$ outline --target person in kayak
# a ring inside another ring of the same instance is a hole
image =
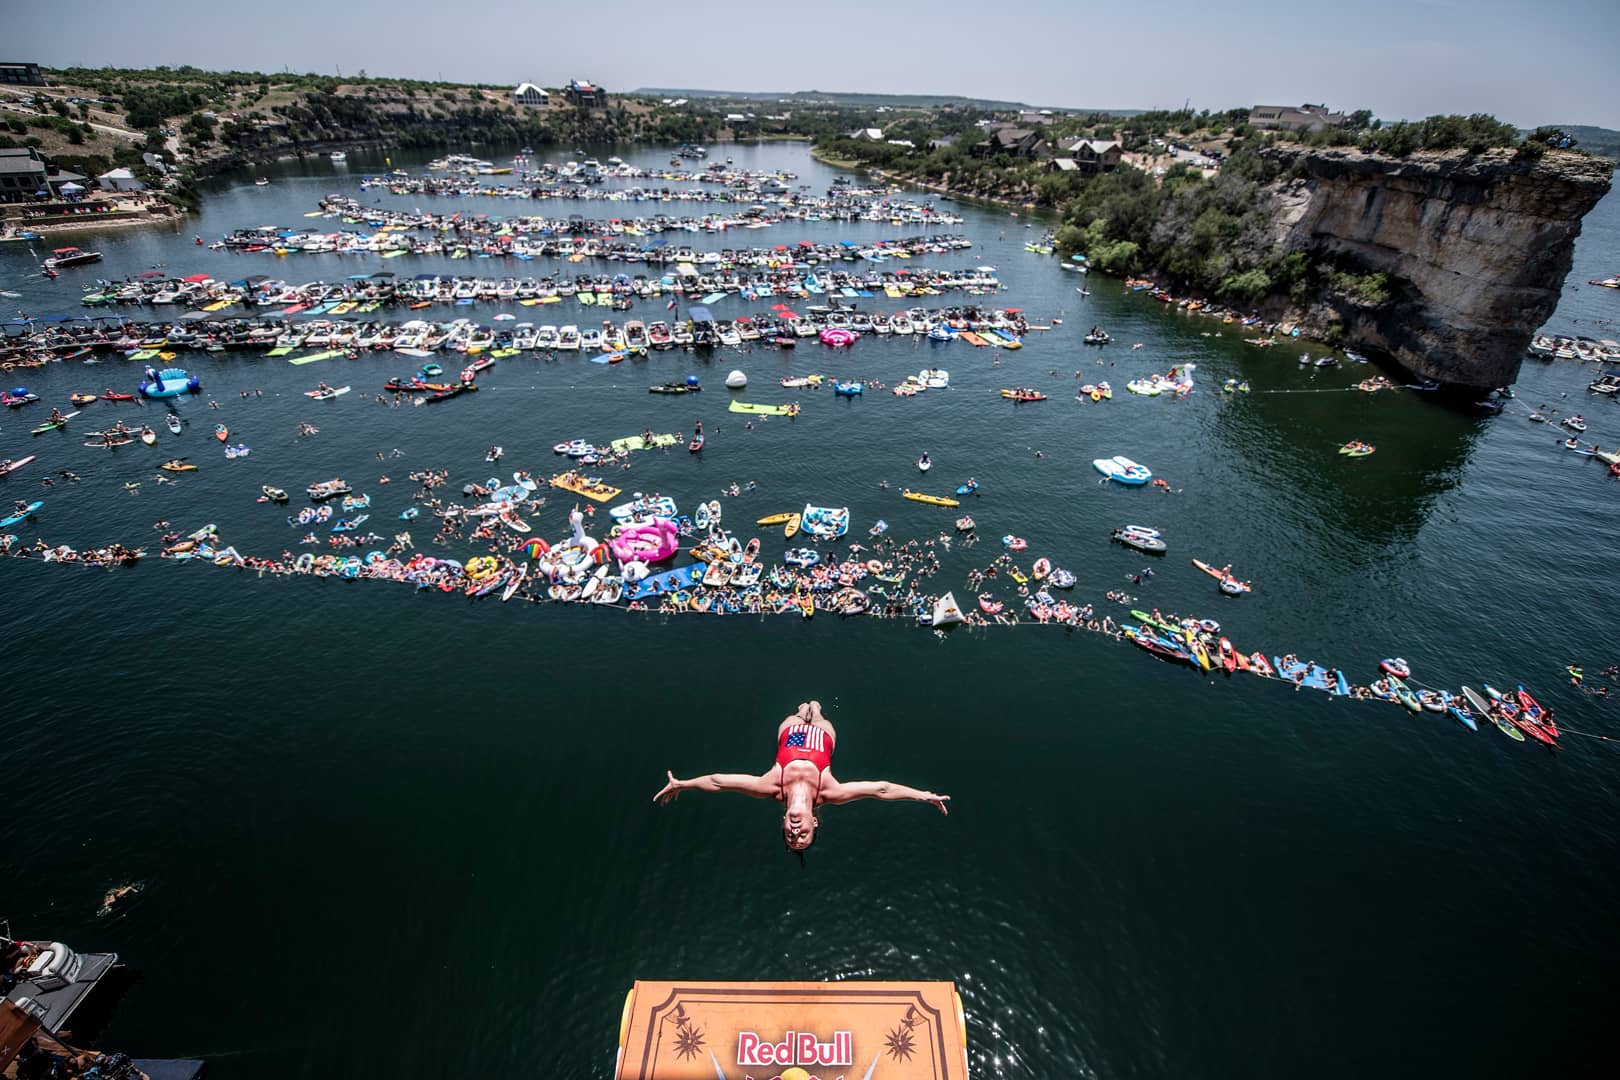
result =
[[[840,781],[829,771],[837,736],[833,725],[823,717],[819,701],[802,702],[795,714],[784,719],[778,727],[776,760],[772,767],[761,775],[713,773],[683,780],[666,771],[668,781],[655,797],[656,802],[667,805],[687,790],[740,792],[754,797],[775,799],[786,804],[781,826],[788,850],[802,853],[812,845],[819,822],[814,810],[819,806],[870,798],[891,801],[920,801],[930,803],[946,814],[950,797],[888,781]]]

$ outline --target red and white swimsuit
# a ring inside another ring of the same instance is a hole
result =
[[[834,748],[834,738],[831,731],[818,725],[795,722],[782,730],[775,762],[784,767],[794,761],[808,761],[814,764],[820,772],[824,772],[830,765]]]

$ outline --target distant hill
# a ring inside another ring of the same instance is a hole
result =
[[[640,88],[630,93],[639,96],[666,98],[712,99],[743,101],[775,102],[785,99],[823,102],[836,106],[859,107],[889,106],[893,107],[934,108],[956,105],[997,112],[1016,111],[1038,108],[1061,108],[1056,106],[1034,106],[1021,102],[948,95],[918,95],[842,92],[810,90],[771,92],[758,92],[681,88]],[[1100,109],[1061,107],[1064,112],[1103,112],[1123,116],[1134,115],[1144,110],[1134,109]]]

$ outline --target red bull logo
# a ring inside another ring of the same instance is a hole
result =
[[[778,1041],[770,1041],[751,1031],[740,1031],[738,1035],[737,1065],[757,1067],[768,1066],[817,1066],[850,1067],[853,1063],[853,1038],[851,1031],[834,1031],[830,1041],[821,1041],[815,1033],[789,1031]]]

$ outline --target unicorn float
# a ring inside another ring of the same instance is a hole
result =
[[[553,545],[538,560],[539,569],[546,574],[552,583],[581,584],[595,568],[605,564],[608,554],[607,548],[584,532],[584,515],[576,506],[570,513],[571,536]]]

